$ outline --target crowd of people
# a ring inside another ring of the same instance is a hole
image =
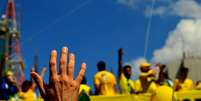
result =
[[[173,101],[176,99],[175,92],[189,91],[194,90],[201,90],[201,81],[197,81],[196,85],[193,82],[188,76],[189,71],[188,67],[184,67],[182,63],[179,70],[179,73],[177,78],[173,81],[170,77],[169,79],[167,66],[163,64],[159,64],[153,65],[147,62],[145,62],[141,63],[139,67],[140,73],[139,77],[136,81],[131,79],[132,72],[132,68],[130,65],[126,65],[123,67],[119,67],[119,73],[117,78],[113,73],[112,73],[106,70],[106,65],[104,61],[97,62],[97,66],[98,72],[95,74],[94,79],[95,92],[91,93],[90,87],[85,83],[81,84],[80,92],[84,91],[89,95],[93,94],[96,95],[109,96],[122,95],[139,94],[143,94],[147,93],[151,94],[151,100],[154,101]]]
[[[45,83],[42,78],[45,73],[46,69],[44,67],[39,75],[32,69],[31,74],[32,80],[26,80],[19,86],[14,78],[12,71],[7,71],[4,77],[0,79],[0,100],[20,101],[24,100],[29,101],[33,101],[37,99],[36,86],[38,87],[40,92],[40,96],[46,101],[78,101],[80,94],[93,95],[112,96],[119,95],[142,94],[147,93],[151,94],[152,101],[171,101],[175,99],[174,92],[185,91],[189,91],[194,89],[201,90],[201,81],[199,81],[194,85],[192,80],[188,78],[188,73],[189,71],[187,67],[182,67],[178,76],[174,82],[169,78],[167,69],[166,65],[162,64],[157,64],[153,66],[153,65],[147,62],[141,63],[139,67],[140,73],[139,78],[135,81],[131,79],[132,72],[132,68],[129,64],[122,67],[120,65],[117,77],[106,69],[106,63],[103,61],[98,61],[97,66],[98,72],[94,76],[94,85],[95,91],[93,92],[90,86],[87,85],[87,81],[84,75],[86,70],[86,64],[82,62],[80,71],[77,77],[74,79],[74,72],[75,58],[74,54],[68,54],[68,47],[62,48],[59,65],[60,67],[59,72],[57,72],[57,51],[55,50],[52,51],[50,57],[50,78],[48,83]]]

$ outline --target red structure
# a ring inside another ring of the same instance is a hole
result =
[[[0,35],[1,40],[3,40],[3,44],[0,48],[1,48],[5,49],[3,50],[4,56],[3,54],[3,59],[0,60],[4,62],[1,62],[2,67],[1,68],[1,74],[3,74],[7,71],[13,71],[14,74],[16,78],[20,85],[24,80],[24,64],[23,59],[21,55],[20,48],[20,44],[19,37],[20,39],[20,34],[18,30],[16,18],[16,12],[14,0],[7,0],[7,7],[5,13],[5,17],[1,20],[5,20],[0,22],[4,22],[4,28],[5,26],[8,30],[4,32],[4,33]]]

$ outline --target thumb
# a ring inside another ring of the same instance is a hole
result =
[[[34,81],[38,87],[40,91],[41,96],[44,98],[46,94],[45,89],[43,82],[43,81],[40,75],[35,72],[31,72],[31,76]]]

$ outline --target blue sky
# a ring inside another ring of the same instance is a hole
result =
[[[87,63],[87,70],[86,75],[88,79],[88,84],[93,87],[93,76],[97,71],[96,67],[96,63],[100,60],[104,60],[106,62],[108,70],[113,70],[114,73],[117,74],[117,51],[120,47],[124,49],[124,62],[128,62],[136,59],[143,56],[144,52],[145,36],[148,23],[149,17],[145,15],[145,9],[151,6],[151,2],[147,2],[147,0],[142,1],[132,5],[126,5],[122,3],[118,2],[119,0],[51,0],[15,0],[18,13],[21,16],[19,17],[21,36],[21,50],[25,61],[26,67],[25,73],[27,78],[29,78],[29,72],[30,68],[33,63],[33,59],[35,55],[39,55],[39,63],[40,68],[44,66],[48,67],[49,56],[51,49],[56,49],[59,51],[65,45],[69,47],[70,52],[74,52],[76,55],[76,70],[77,72],[82,61]],[[176,16],[153,16],[153,19],[150,31],[150,37],[147,56],[148,60],[152,58],[154,50],[161,48],[164,45],[170,31],[174,29],[181,18]],[[156,2],[155,7],[168,4],[162,0],[162,2]],[[44,79],[47,80],[48,76],[48,71]],[[5,0],[1,0],[1,4],[2,2]]]

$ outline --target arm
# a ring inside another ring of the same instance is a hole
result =
[[[95,91],[95,95],[99,95],[100,93],[100,83],[98,77],[97,79],[97,75],[95,75],[94,80]]]
[[[121,47],[118,51],[118,78],[120,81],[120,77],[123,72],[123,67],[122,66],[123,60],[122,62],[123,49]]]
[[[49,84],[45,85],[40,75],[35,72],[32,72],[31,75],[34,80],[39,88],[40,92],[41,95],[44,100],[45,101],[78,101],[79,89],[80,84],[85,73],[86,69],[86,64],[84,63],[82,63],[80,72],[79,73],[76,79],[74,79],[74,73],[75,57],[72,53],[68,55],[68,51],[67,47],[63,47],[65,48],[62,48],[60,59],[60,72],[58,75],[57,68],[57,51],[55,50],[52,51],[50,57],[50,73]],[[67,58],[68,56],[68,60],[67,62]]]
[[[174,91],[179,91],[181,88],[179,81],[180,80],[175,80],[174,85],[173,84]]]
[[[99,95],[100,93],[100,86],[99,88],[96,84],[95,87],[95,95]]]

